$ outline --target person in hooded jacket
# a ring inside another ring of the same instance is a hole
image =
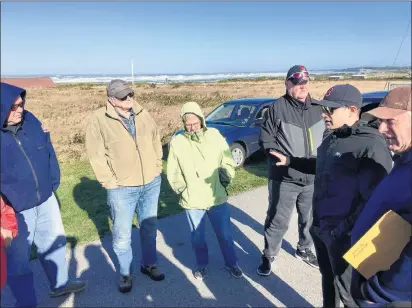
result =
[[[370,122],[360,119],[360,111],[362,104],[362,97],[360,91],[352,85],[346,84],[335,86],[329,89],[322,100],[317,103],[322,106],[323,111],[322,115],[326,128],[323,141],[317,150],[317,157],[309,159],[300,157],[288,157],[279,153],[272,153],[279,159],[278,166],[286,165],[305,172],[315,173],[315,186],[313,206],[314,214],[313,223],[311,230],[322,276],[323,307],[339,307],[341,299],[345,307],[353,307],[357,306],[350,292],[352,269],[342,256],[351,248],[351,239],[350,235],[357,218],[376,187],[392,168],[392,157],[384,139],[378,132],[379,122],[375,120]]]
[[[217,237],[227,268],[233,277],[239,278],[244,275],[237,262],[232,234],[227,192],[226,188],[235,176],[235,165],[228,144],[218,130],[207,127],[203,114],[198,104],[194,102],[189,102],[183,105],[180,115],[183,123],[184,132],[171,140],[167,163],[167,177],[171,187],[180,197],[180,204],[185,210],[191,230],[191,239],[197,262],[197,267],[193,272],[195,278],[201,280],[205,277],[208,263],[208,249],[205,240],[205,232],[206,216],[208,216]]]
[[[66,260],[66,239],[58,202],[55,194],[60,182],[60,172],[58,162],[50,138],[49,133],[44,131],[40,121],[30,112],[25,110],[26,94],[25,89],[1,82],[1,124],[0,128],[1,138],[1,166],[0,189],[1,193],[15,210],[18,226],[18,234],[7,250],[7,282],[15,298],[17,307],[35,307],[37,303],[34,286],[34,277],[29,265],[32,242],[36,245],[39,258],[50,284],[51,289],[50,296],[55,297],[81,291],[86,287],[86,283],[82,281],[70,280],[68,276],[68,266]]]

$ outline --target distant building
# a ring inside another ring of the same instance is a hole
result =
[[[35,77],[33,78],[1,78],[1,82],[3,82],[16,86],[23,88],[46,88],[55,87],[56,85],[51,78],[45,77]]]
[[[354,79],[367,79],[367,75],[365,74],[357,74],[350,76]]]
[[[340,80],[344,79],[344,77],[340,75],[333,75],[328,77],[330,81],[331,80]]]

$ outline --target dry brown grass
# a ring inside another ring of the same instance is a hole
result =
[[[27,109],[34,113],[43,123],[44,127],[50,130],[53,143],[60,161],[62,162],[78,160],[86,158],[84,146],[84,131],[88,118],[92,112],[106,104],[106,94],[104,85],[82,85],[74,86],[60,86],[50,89],[28,89],[27,104]],[[245,81],[221,83],[198,83],[177,85],[169,84],[152,86],[147,84],[134,86],[137,101],[148,109],[158,125],[162,135],[162,142],[167,142],[173,132],[181,126],[179,115],[181,105],[188,101],[195,101],[199,103],[206,114],[216,106],[229,99],[245,97],[278,97],[285,94],[284,81]],[[313,81],[311,85],[311,95],[319,100],[332,85],[344,83],[349,81]],[[384,88],[386,81],[361,80],[349,82],[359,88],[361,92],[380,90]]]

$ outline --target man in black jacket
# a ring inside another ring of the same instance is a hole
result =
[[[286,166],[276,166],[276,158],[269,153],[273,150],[288,156],[299,156],[308,158],[316,155],[316,150],[322,140],[324,126],[321,116],[321,107],[312,104],[316,101],[311,98],[308,92],[309,73],[303,65],[295,65],[288,70],[285,83],[287,93],[276,101],[268,110],[261,128],[260,139],[260,144],[269,157],[269,204],[264,229],[265,246],[261,263],[257,270],[258,274],[264,276],[270,275],[272,263],[280,250],[283,237],[287,230],[295,206],[297,207],[299,227],[299,240],[296,252],[296,256],[314,267],[318,267],[316,256],[311,252],[312,241],[309,229],[312,223],[312,201],[314,186],[314,176]]]
[[[349,250],[351,243],[350,235],[356,220],[375,188],[392,168],[392,158],[384,139],[378,132],[379,121],[368,122],[359,119],[360,109],[362,105],[362,96],[358,89],[350,85],[336,85],[328,90],[323,100],[319,102],[323,109],[322,116],[325,122],[326,129],[324,139],[318,150],[316,159],[299,158],[273,153],[279,160],[278,166],[289,166],[305,172],[316,172],[313,206],[314,214],[313,224],[311,230],[322,276],[323,307],[338,307],[341,300],[346,307],[357,307],[350,293],[351,273],[351,268],[342,256]]]

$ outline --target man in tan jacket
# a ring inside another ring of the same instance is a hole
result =
[[[158,200],[160,191],[162,164],[162,148],[159,133],[155,123],[148,111],[133,100],[134,92],[125,81],[117,79],[111,81],[107,87],[108,102],[106,106],[94,112],[89,121],[86,131],[86,148],[89,159],[97,179],[107,191],[107,201],[110,208],[113,222],[113,247],[118,259],[120,267],[120,280],[119,291],[123,293],[130,291],[132,287],[131,266],[133,257],[131,245],[131,232],[134,213],[136,212],[140,228],[140,236],[142,249],[141,271],[155,281],[163,280],[165,276],[159,270],[157,266],[156,240]]]

